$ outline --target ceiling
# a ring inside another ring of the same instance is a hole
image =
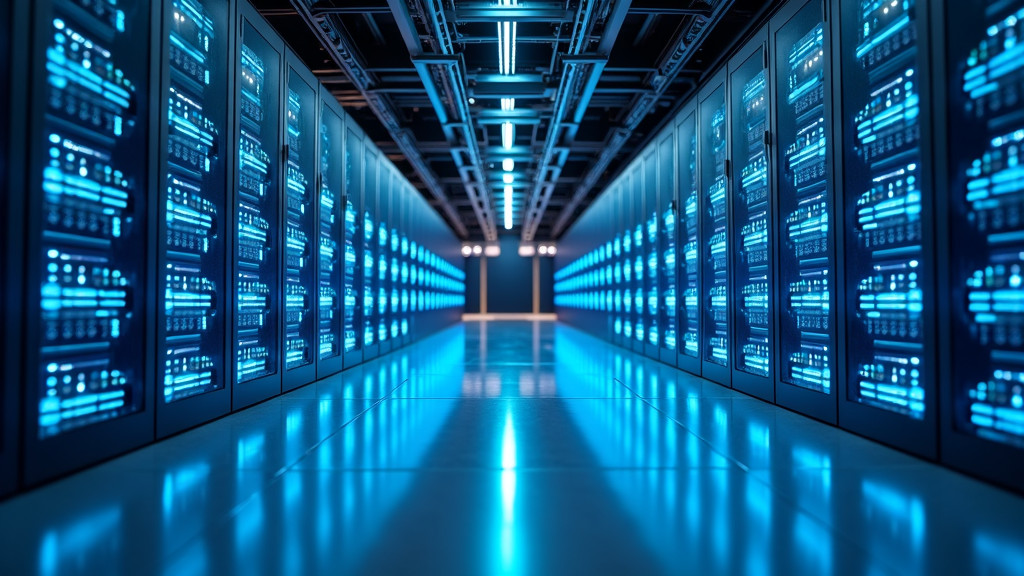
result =
[[[254,0],[257,7],[385,154],[402,170],[462,239],[495,240],[498,234],[516,234],[526,241],[556,240],[679,107],[705,76],[764,19],[774,2],[759,0],[614,0]]]

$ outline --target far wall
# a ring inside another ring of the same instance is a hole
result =
[[[479,257],[468,257],[465,262],[466,278],[466,313],[479,313],[485,311],[489,313],[550,313],[554,312],[553,295],[553,258],[543,257],[524,258],[518,255],[520,236],[499,236],[501,255],[495,258]],[[534,290],[536,286],[538,310],[534,309]],[[486,294],[481,293],[481,286],[486,283]],[[533,281],[535,269],[537,273],[537,282]]]

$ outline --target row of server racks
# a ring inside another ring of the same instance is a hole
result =
[[[230,0],[44,0],[6,3],[0,10],[0,128],[3,235],[0,250],[3,385],[0,409],[0,494],[7,494],[196,425],[348,368],[459,320],[464,300],[464,275],[459,247],[449,228],[250,5]]]
[[[1018,490],[1024,489],[1024,2],[1017,0],[794,0],[780,7],[762,29],[703,84],[670,125],[649,144],[561,240],[556,268],[556,305],[560,318],[626,347],[733,388]]]

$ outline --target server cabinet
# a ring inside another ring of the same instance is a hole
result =
[[[929,86],[927,1],[903,0],[897,3],[843,0],[836,11],[840,37],[833,59],[838,65],[843,91],[837,97],[842,144],[841,155],[837,155],[837,173],[843,193],[840,205],[844,232],[841,238],[843,323],[841,343],[845,378],[839,409],[840,426],[933,459],[937,454],[937,426],[934,311],[936,307],[933,217],[935,194],[921,192],[934,190],[929,119],[932,115]]]
[[[645,354],[652,359],[660,359],[660,349],[661,330],[659,308],[659,262],[661,254],[659,229],[659,202],[657,181],[658,177],[657,164],[658,159],[656,147],[652,146],[650,152],[643,156],[643,194],[644,210],[643,215],[644,237],[644,315],[646,327],[646,337]]]
[[[688,105],[680,115],[682,119],[676,127],[677,135],[677,162],[679,173],[679,242],[681,249],[679,280],[682,306],[679,315],[679,330],[683,344],[678,347],[677,366],[695,375],[701,375],[701,296],[700,221],[699,214],[702,204],[698,190],[696,112],[695,105]]]
[[[400,219],[399,223],[400,237],[400,270],[399,274],[400,280],[400,308],[399,321],[400,343],[404,345],[410,343],[410,297],[409,293],[410,283],[410,264],[409,259],[410,247],[409,236],[412,223],[410,213],[415,192],[405,183],[402,187],[399,202]]]
[[[392,185],[389,214],[390,233],[389,238],[389,311],[388,326],[391,348],[395,349],[401,346],[400,317],[400,298],[401,286],[400,281],[401,265],[399,261],[400,256],[401,236],[400,232],[402,200],[402,184],[398,171],[392,168],[391,177]]]
[[[155,403],[157,437],[162,437],[226,414],[231,408],[230,378],[227,369],[227,270],[229,151],[228,147],[231,68],[230,56],[234,49],[232,34],[232,6],[228,0],[168,0],[163,3],[161,67],[161,113],[157,259],[157,351]]]
[[[769,149],[768,112],[771,108],[768,85],[767,30],[755,36],[729,63],[730,89],[732,179],[732,219],[730,256],[734,278],[732,289],[733,355],[735,359],[731,382],[735,388],[769,401],[774,401],[774,307],[772,303],[774,231],[774,199],[769,177]]]
[[[644,232],[643,217],[644,200],[643,183],[643,165],[639,158],[634,162],[630,173],[629,194],[631,209],[630,227],[629,232],[633,239],[632,254],[628,263],[633,274],[632,290],[633,310],[633,340],[630,345],[634,353],[644,354],[644,343],[647,333],[645,320],[646,312],[644,304],[644,284],[647,279],[644,273],[644,265],[646,261],[644,254],[646,236]]]
[[[158,69],[153,42],[159,37],[151,3],[103,2],[87,10],[71,0],[33,2],[34,45],[30,52],[31,80],[28,177],[24,323],[24,481],[30,485],[153,440],[153,404],[147,386],[153,366],[153,323],[148,312],[154,309],[155,245],[155,203],[150,202],[146,191],[156,188],[156,155],[151,145],[159,115],[150,115]]]
[[[13,2],[0,8],[0,227],[0,349],[0,374],[4,379],[0,389],[0,498],[16,489],[18,476],[18,445],[20,420],[19,387],[22,356],[21,317],[21,251],[16,248],[21,244],[25,232],[22,214],[24,195],[11,192],[24,189],[24,114],[13,113],[25,109],[25,89],[15,90],[14,79],[25,77],[24,58],[14,58],[15,54],[23,52],[27,37],[25,27],[13,24],[26,21],[28,4]]]
[[[284,353],[285,367],[282,390],[290,390],[316,380],[316,368],[318,331],[316,311],[318,280],[316,249],[319,234],[317,169],[318,153],[317,114],[319,110],[317,80],[290,49],[286,54],[285,94],[282,113],[284,139],[283,146],[283,159],[285,166],[285,206],[282,223],[285,235],[283,300],[284,304]]]
[[[386,354],[391,348],[389,325],[390,321],[389,303],[390,279],[390,229],[391,189],[393,181],[391,169],[383,156],[380,161],[377,203],[378,210],[377,255],[377,289],[376,308],[377,320],[375,328],[377,332],[378,350],[380,354]]]
[[[236,55],[234,148],[237,152],[232,209],[234,258],[232,268],[234,322],[231,328],[233,356],[235,360],[232,401],[234,410],[280,394],[284,364],[281,357],[283,329],[281,296],[287,283],[281,281],[285,238],[282,228],[285,193],[282,189],[281,132],[283,42],[257,12],[245,2],[238,2],[239,31],[238,50]]]
[[[363,226],[362,219],[363,193],[363,169],[362,161],[363,153],[362,134],[352,122],[346,122],[344,146],[345,154],[344,184],[345,188],[344,213],[344,290],[344,313],[343,328],[344,364],[345,368],[359,364],[362,360],[362,334],[363,318],[362,285],[363,281],[362,266]]]
[[[949,288],[939,306],[943,325],[951,326],[942,343],[940,371],[944,376],[942,384],[942,459],[949,464],[1018,489],[1024,488],[1024,311],[1021,285],[1024,245],[1024,111],[1020,93],[1024,80],[1024,5],[1021,1],[987,2],[974,0],[944,3],[946,13],[938,20],[936,46],[945,46],[944,65],[937,65],[936,96],[945,95],[945,114],[938,117],[949,126],[936,147],[949,152],[938,165],[943,166],[940,205],[949,209],[938,213],[944,225],[941,263],[947,263],[941,277]]]
[[[376,221],[378,190],[378,156],[368,143],[364,143],[362,204],[363,216],[362,272],[363,306],[363,320],[362,335],[363,361],[375,358],[379,352],[376,336],[377,324],[376,299],[377,284],[376,271],[377,237],[377,225]]]
[[[831,139],[830,34],[825,22],[824,5],[818,0],[792,2],[785,6],[771,21],[775,126],[773,131],[778,140],[775,176],[778,198],[778,258],[777,262],[778,366],[775,394],[777,403],[823,420],[836,422],[835,376],[836,349],[834,300],[835,296],[834,211],[831,171]]]
[[[345,116],[335,97],[321,84],[319,90],[318,154],[319,168],[317,178],[318,202],[318,245],[316,268],[318,275],[317,322],[318,351],[316,377],[322,378],[338,372],[343,368],[346,310],[345,305],[347,270],[347,248],[345,169]]]
[[[731,203],[728,192],[728,110],[726,104],[726,70],[721,70],[698,95],[698,172],[703,208],[700,213],[701,223],[701,254],[703,285],[702,301],[703,319],[702,376],[723,385],[731,385],[730,372],[731,359],[729,355],[731,332],[729,313],[731,304],[728,292],[730,283],[729,240],[729,207]]]
[[[624,203],[621,184],[613,184],[610,194],[610,199],[612,207],[612,215],[609,222],[610,228],[615,234],[613,247],[614,257],[614,313],[613,328],[614,336],[613,340],[616,344],[623,345],[626,341],[625,326],[628,321],[626,312],[627,300],[625,293],[627,285],[626,277],[627,273],[623,264],[627,257],[626,244],[626,237],[624,233],[627,208]]]
[[[659,254],[656,264],[658,277],[658,320],[660,335],[658,358],[663,362],[675,365],[677,352],[677,259],[676,254],[677,234],[676,163],[675,132],[671,129],[661,135],[657,141],[657,189],[658,199],[656,215],[658,222]],[[608,230],[601,226],[599,230]]]

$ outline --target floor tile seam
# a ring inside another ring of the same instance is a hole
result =
[[[707,439],[684,424],[648,400],[640,396],[630,387],[616,377],[612,378],[631,393],[634,397],[684,430],[695,437],[707,447],[712,452],[718,455],[734,465],[745,473],[749,473],[750,469],[744,464],[734,457],[719,450]]]
[[[280,468],[272,474],[265,484],[255,490],[248,496],[233,506],[225,513],[220,515],[209,523],[204,525],[197,533],[186,539],[177,546],[165,552],[162,559],[165,563],[173,558],[178,552],[186,549],[195,541],[205,536],[210,528],[234,518],[252,502],[279,481],[312,451],[320,447],[329,439],[333,437],[350,424],[383,402],[387,397],[383,397],[375,401],[341,425],[338,429],[316,443],[309,449],[305,451],[291,463]],[[241,469],[246,472],[258,472],[258,469]],[[399,388],[400,384],[393,389]]]
[[[583,472],[592,473],[615,472],[680,472],[684,473],[708,471],[723,471],[730,470],[729,466],[603,466],[517,466],[513,468],[504,468],[500,466],[431,466],[409,467],[366,467],[344,468],[294,468],[287,470],[283,474],[298,473],[336,473],[340,474],[399,473],[460,473],[473,472],[486,473],[509,472],[548,473]]]

